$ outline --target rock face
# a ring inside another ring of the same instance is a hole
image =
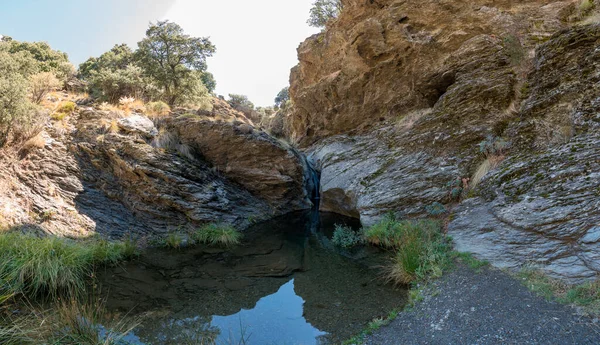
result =
[[[321,210],[333,212],[361,219],[362,224],[367,226],[372,224],[391,211],[400,217],[418,216],[425,214],[425,207],[434,202],[446,199],[448,195],[447,182],[459,175],[457,160],[436,156],[425,151],[410,150],[394,144],[396,127],[382,129],[375,134],[350,137],[332,137],[313,147],[313,151],[309,156],[321,173]],[[388,137],[389,142],[379,139]]]
[[[264,132],[259,131],[247,124],[210,121],[199,118],[177,118],[172,120],[167,127],[169,131],[178,137],[182,144],[189,146],[200,158],[210,163],[217,171],[253,194],[268,202],[274,209],[289,210],[295,210],[309,208],[311,204],[307,202],[306,184],[308,168],[303,158],[290,146],[271,137]]]
[[[287,120],[291,139],[298,141],[321,172],[321,209],[358,217],[364,225],[370,225],[390,211],[404,217],[426,216],[426,206],[439,201],[451,211],[459,198],[464,200],[454,210],[448,230],[455,240],[459,250],[471,251],[499,266],[517,267],[529,262],[541,265],[551,275],[573,283],[598,277],[598,235],[600,196],[598,190],[598,120],[600,92],[598,88],[598,25],[587,25],[598,15],[584,11],[573,1],[405,1],[393,0],[359,1],[347,0],[339,18],[330,23],[325,31],[306,40],[298,49],[300,64],[292,70],[290,92],[295,107]]]
[[[126,117],[88,107],[79,108],[66,122],[52,122],[42,134],[46,144],[14,152],[7,149],[2,151],[0,183],[5,187],[0,194],[0,226],[28,226],[39,231],[74,237],[87,236],[95,232],[118,237],[128,233],[144,236],[159,235],[178,229],[194,228],[208,222],[227,222],[242,228],[256,221],[311,206],[304,185],[308,178],[305,160],[294,150],[258,131],[239,113],[216,100],[212,111],[204,115],[172,115],[152,121],[140,113]]]
[[[381,122],[403,116],[415,110],[432,107],[439,103],[448,103],[449,110],[466,114],[474,113],[467,118],[444,114],[451,121],[450,125],[483,120],[500,115],[508,106],[512,98],[515,74],[510,65],[518,65],[527,57],[532,46],[566,25],[564,21],[575,9],[573,1],[501,1],[479,0],[475,1],[399,0],[379,0],[375,1],[345,0],[343,12],[325,31],[306,40],[298,49],[300,64],[292,70],[290,93],[295,105],[295,112],[291,120],[292,135],[303,144],[308,145],[323,137],[345,133],[359,133],[378,126]]]
[[[538,49],[533,70],[528,79],[530,91],[521,108],[521,119],[511,124],[508,131],[518,138],[516,152],[490,174],[476,191],[481,196],[464,201],[455,211],[456,219],[449,224],[449,232],[455,239],[458,249],[472,252],[502,267],[517,267],[525,263],[540,265],[550,275],[572,282],[579,282],[598,277],[600,270],[600,90],[600,67],[598,45],[600,41],[600,25],[576,28],[558,33],[548,42]]]

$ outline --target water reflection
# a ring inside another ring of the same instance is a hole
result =
[[[238,343],[242,337],[246,337],[248,345],[257,344],[292,344],[315,345],[319,344],[318,338],[327,333],[319,330],[306,321],[303,315],[304,300],[294,292],[294,278],[286,283],[274,294],[261,298],[253,309],[248,310],[244,309],[235,314],[227,316],[214,316],[211,325],[223,330],[228,330],[228,334],[222,334],[217,338],[217,342],[226,343]]]
[[[343,222],[352,225],[351,220],[328,215],[316,218],[313,213],[291,215],[258,225],[246,237],[246,244],[228,251],[212,248],[193,248],[179,252],[160,250],[151,251],[137,261],[120,268],[111,269],[99,277],[108,295],[107,305],[110,310],[144,314],[144,320],[135,332],[140,344],[211,344],[206,340],[213,339],[218,344],[238,344],[241,337],[248,337],[246,344],[321,344],[336,343],[349,337],[364,327],[371,319],[385,315],[393,308],[403,306],[407,292],[383,284],[373,267],[382,262],[365,248],[339,254],[329,242],[334,224]]]

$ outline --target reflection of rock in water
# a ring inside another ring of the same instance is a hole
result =
[[[319,329],[334,334],[332,340],[338,341],[349,337],[364,327],[367,322],[376,317],[385,316],[394,308],[403,306],[406,301],[405,294],[398,291],[392,286],[383,284],[382,280],[377,278],[373,267],[369,268],[334,252],[323,250],[314,236],[305,250],[304,272],[295,276],[295,292],[305,300],[304,315],[308,322]]]
[[[376,276],[376,272],[365,265],[365,249],[339,256],[327,242],[335,222],[351,222],[340,218],[323,217],[317,222],[321,227],[317,234],[310,235],[312,223],[309,213],[291,215],[258,225],[247,234],[245,244],[229,251],[205,247],[191,248],[177,252],[170,250],[150,250],[138,261],[130,263],[121,268],[108,269],[98,276],[104,291],[108,293],[107,307],[112,310],[131,311],[135,314],[144,313],[149,315],[135,333],[153,344],[169,343],[182,336],[195,336],[193,328],[208,332],[212,315],[232,316],[242,309],[254,309],[261,298],[276,293],[293,275],[295,282],[295,293],[305,300],[304,315],[307,321],[320,330],[332,333],[336,340],[350,335],[363,328],[372,318],[384,315],[392,308],[404,304],[404,294],[382,284]],[[266,324],[279,322],[274,312],[270,321],[259,318],[253,321]],[[360,262],[347,256],[361,257]]]

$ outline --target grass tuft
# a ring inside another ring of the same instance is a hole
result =
[[[75,296],[86,290],[86,281],[92,274],[95,265],[109,264],[113,265],[128,258],[133,250],[123,243],[115,243],[102,240],[77,241],[55,237],[39,237],[27,234],[15,233],[1,233],[0,238],[0,279],[4,280],[6,293],[21,293],[31,296],[38,296],[44,293],[54,298],[59,294]]]
[[[447,238],[442,234],[441,223],[436,220],[425,219],[419,220],[397,220],[392,217],[388,217],[365,230],[365,239],[369,243],[387,248],[394,249],[396,253],[391,264],[386,270],[386,276],[388,280],[397,284],[407,284],[418,279],[424,279],[428,277],[438,277],[442,275],[443,271],[450,263],[451,246]]]
[[[175,232],[170,232],[165,239],[164,243],[167,248],[175,249],[179,249],[180,248],[182,244],[184,239],[182,234]]]
[[[232,226],[227,224],[211,223],[206,225],[205,225],[192,234],[192,238],[195,242],[213,245],[218,245],[227,247],[239,244],[242,238],[242,234]]]

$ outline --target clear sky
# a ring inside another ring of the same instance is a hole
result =
[[[217,48],[217,53],[208,62],[208,70],[214,74],[217,81],[216,93],[226,95],[230,93],[246,94],[257,105],[272,105],[273,99],[279,90],[288,84],[290,68],[297,63],[296,48],[305,38],[319,31],[305,24],[313,0],[64,0],[0,0],[0,35],[7,35],[22,41],[46,41],[54,48],[68,53],[71,60],[76,66],[91,56],[97,56],[110,49],[114,44],[126,43],[134,47],[144,34],[149,22],[159,20],[168,19],[181,25],[186,32],[193,36],[209,36]]]

